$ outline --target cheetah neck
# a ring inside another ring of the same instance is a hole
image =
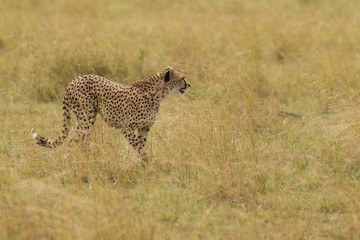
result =
[[[159,82],[163,81],[164,75],[165,74],[161,72],[153,75],[149,78],[147,79],[139,80],[132,84],[139,91],[145,94],[149,94],[155,101],[160,103],[168,94],[169,96],[169,90],[162,84]]]

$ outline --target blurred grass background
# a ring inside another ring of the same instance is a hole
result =
[[[99,0],[82,1],[1,0],[0,8],[0,239],[359,239],[360,233],[360,125],[359,95],[360,91],[360,2],[353,0],[256,0],[252,1],[178,0],[131,1]],[[184,96],[171,96],[163,102],[158,119],[151,132],[147,150],[150,156],[150,164],[145,170],[137,167],[139,159],[118,131],[108,128],[99,116],[91,138],[92,153],[88,153],[76,148],[71,150],[68,144],[54,150],[39,148],[30,138],[32,129],[48,137],[57,136],[61,130],[62,108],[61,103],[65,87],[75,75],[94,73],[124,84],[147,77],[169,65],[185,72],[192,86]],[[301,117],[278,115],[281,110],[297,112]]]

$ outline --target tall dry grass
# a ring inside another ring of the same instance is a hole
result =
[[[360,239],[360,152],[359,148],[360,40],[360,6],[356,0],[341,0],[215,1],[211,0],[177,1],[158,0],[154,1],[52,1],[30,0],[19,1],[1,0],[0,8],[0,239],[309,239]],[[32,128],[50,138],[60,133],[62,115],[61,102],[66,84],[76,75],[94,73],[125,84],[164,69],[168,64],[185,71],[192,86],[185,96],[170,96],[162,105],[158,119],[150,134],[147,150],[151,161],[145,170],[137,167],[138,158],[118,131],[108,128],[99,117],[91,137],[91,152],[85,152],[78,148],[71,149],[68,144],[54,150],[39,148],[30,139]],[[296,111],[300,117],[279,114],[279,110]]]

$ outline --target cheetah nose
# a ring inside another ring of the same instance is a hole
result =
[[[189,83],[187,83],[188,87],[190,87],[192,85]]]

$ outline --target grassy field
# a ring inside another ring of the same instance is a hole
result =
[[[360,239],[360,3],[356,0],[229,0],[155,1],[77,0],[44,1],[40,0],[1,0],[0,9],[0,239]],[[32,130],[52,138],[60,133],[62,125],[62,99],[66,85],[76,75],[94,73],[125,84],[162,70],[169,65],[185,72],[192,86],[184,96],[171,96],[164,101],[157,121],[150,133],[147,149],[151,161],[145,170],[138,166],[139,159],[118,130],[110,129],[99,116],[91,140],[92,153],[85,152],[79,147],[71,148],[68,143],[54,150],[45,149],[35,145],[31,138]],[[299,116],[284,114],[280,111],[295,111]]]

